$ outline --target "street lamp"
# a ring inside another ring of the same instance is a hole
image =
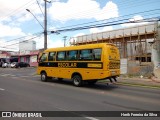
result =
[[[30,12],[38,22],[41,26],[44,30],[44,27],[42,25],[33,13],[28,9],[25,10],[29,12]]]
[[[28,9],[26,9],[27,11],[31,13],[41,26],[44,30],[44,50],[48,49],[47,48],[47,2],[51,3],[51,1],[44,0],[45,4],[45,7],[44,12],[45,10],[44,14],[45,12],[44,17],[44,28],[39,21],[32,12]]]
[[[45,20],[44,20],[44,28],[41,23],[39,21],[36,17],[29,9],[26,9],[27,11],[31,13],[41,26],[43,28],[44,31],[44,50],[46,50],[47,49],[47,20],[46,20],[47,18],[45,17]],[[46,14],[46,11],[45,14]],[[46,15],[45,16],[46,16]]]

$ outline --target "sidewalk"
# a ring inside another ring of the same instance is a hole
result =
[[[160,88],[160,79],[158,79],[154,77],[153,77],[150,79],[145,78],[131,77],[132,78],[126,77],[121,77],[117,78],[119,84],[130,85],[144,86],[153,87]]]

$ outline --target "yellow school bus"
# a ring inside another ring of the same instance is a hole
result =
[[[89,83],[87,84],[92,84],[96,83],[97,80],[107,79],[107,78],[111,80],[113,78],[116,82],[116,77],[120,75],[120,57],[118,48],[113,44],[107,43],[98,43],[96,44],[90,44],[75,46],[56,48],[51,48],[44,51],[40,57],[38,66],[37,71],[38,74],[41,75],[41,80],[43,81],[47,81],[47,79],[52,78],[57,78],[60,80],[64,79],[63,78],[72,80],[72,81],[75,86],[81,86],[85,82]]]

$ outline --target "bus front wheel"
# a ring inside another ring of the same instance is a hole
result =
[[[72,78],[73,84],[78,87],[81,86],[82,86],[83,81],[82,80],[81,76],[79,75],[74,75]]]
[[[41,81],[46,82],[47,80],[47,74],[44,72],[42,72],[41,75]]]

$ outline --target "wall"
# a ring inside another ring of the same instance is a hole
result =
[[[128,75],[138,76],[142,76],[141,75],[145,77],[151,77],[153,74],[153,68],[154,68],[152,63],[148,63],[141,65],[140,65],[139,61],[128,61]]]
[[[121,59],[120,62],[120,68],[121,74],[127,74],[127,72],[128,60],[126,59]]]

